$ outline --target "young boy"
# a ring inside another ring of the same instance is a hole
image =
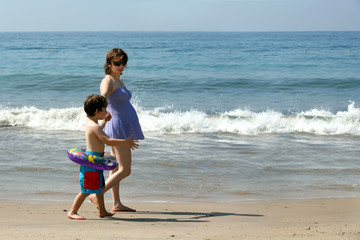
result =
[[[133,149],[138,148],[137,141],[132,140],[132,135],[127,139],[116,139],[110,138],[104,133],[103,129],[107,121],[111,120],[111,116],[106,118],[107,113],[106,109],[107,105],[107,101],[103,96],[97,95],[91,95],[84,101],[84,109],[88,118],[85,129],[86,141],[86,153],[94,155],[103,156],[105,148],[105,144],[111,146],[129,146]],[[95,193],[97,199],[100,218],[115,215],[109,212],[105,209],[104,198],[104,194],[100,192],[104,186],[104,182],[103,170],[99,170],[80,165],[80,179],[81,191],[75,198],[71,209],[67,215],[70,219],[84,220],[87,219],[77,214],[80,207],[84,201],[91,193]],[[100,124],[98,120],[104,120],[100,122]]]

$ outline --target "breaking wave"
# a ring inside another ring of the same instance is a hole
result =
[[[293,114],[284,114],[270,109],[262,112],[255,112],[244,109],[236,109],[232,111],[212,114],[197,110],[179,111],[167,107],[148,110],[136,107],[142,127],[144,132],[156,132],[164,134],[176,134],[197,133],[201,134],[214,133],[230,133],[242,135],[276,134],[295,133],[307,133],[319,135],[349,135],[360,136],[360,109],[355,107],[355,102],[350,102],[347,111],[341,111],[334,113],[325,110],[313,109],[306,111]],[[10,108],[4,108],[0,107],[0,127],[25,127],[44,130],[60,130],[83,131],[86,120],[86,116],[82,108],[49,109],[45,110],[34,107]]]

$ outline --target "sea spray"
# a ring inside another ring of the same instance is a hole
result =
[[[55,108],[47,109],[39,109],[35,107],[9,108],[0,108],[0,127],[27,127],[36,129],[47,130],[83,130],[84,126],[85,126],[86,116],[82,108],[75,108],[53,109]]]
[[[334,113],[320,109],[313,109],[298,113],[290,113],[286,114],[269,109],[261,112],[255,112],[245,109],[236,109],[232,111],[220,113],[207,113],[193,109],[186,111],[171,110],[171,106],[146,110],[135,105],[139,116],[142,127],[145,132],[156,132],[162,134],[188,134],[227,133],[243,135],[278,134],[308,133],[318,135],[347,135],[360,136],[360,109],[355,107],[355,102],[350,102],[347,111],[341,111]],[[35,107],[25,107],[21,108],[0,108],[0,127],[25,127],[44,130],[60,130],[83,131],[84,125],[86,120],[86,116],[82,108],[47,109],[39,109]]]

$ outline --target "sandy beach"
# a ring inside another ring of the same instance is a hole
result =
[[[360,199],[342,199],[340,200],[315,200],[300,202],[282,202],[251,204],[195,203],[154,203],[128,204],[137,209],[137,213],[116,213],[113,217],[99,219],[94,206],[89,202],[84,203],[79,214],[85,216],[88,220],[71,220],[67,218],[66,213],[72,204],[28,204],[12,202],[0,202],[1,217],[0,226],[0,235],[2,240],[13,239],[72,239],[76,240],[87,239],[187,239],[219,240],[234,239],[335,239],[360,239]],[[110,203],[107,203],[107,208],[111,207]]]

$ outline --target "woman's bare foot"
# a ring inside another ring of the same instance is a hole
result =
[[[69,212],[67,215],[69,219],[78,220],[86,220],[86,218],[79,215],[78,214]]]
[[[95,194],[91,194],[90,196],[89,194],[89,198],[91,202],[95,205],[97,209],[99,209],[99,205],[97,201],[97,198]]]
[[[103,213],[99,213],[99,217],[102,218],[109,216],[112,216],[116,213],[111,213],[106,211]]]
[[[121,205],[114,206],[112,210],[114,212],[119,212],[123,211],[132,212],[136,212],[136,210],[128,207],[121,204]]]

